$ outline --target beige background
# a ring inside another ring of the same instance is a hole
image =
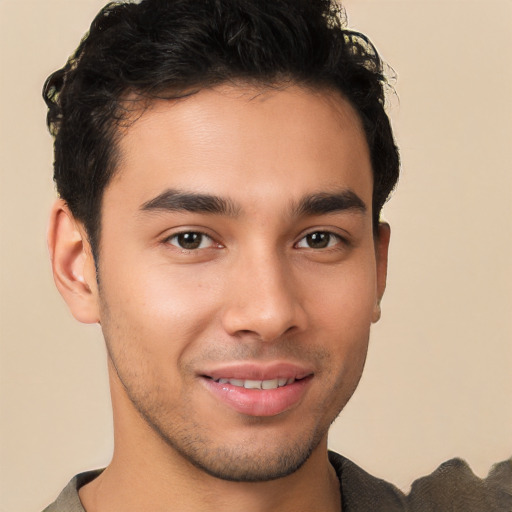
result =
[[[331,445],[370,471],[407,490],[412,480],[433,470],[441,462],[456,455],[466,458],[479,476],[484,476],[491,464],[512,454],[512,132],[511,68],[512,56],[512,2],[487,0],[346,0],[350,26],[368,33],[398,74],[397,96],[391,103],[394,124],[403,155],[402,183],[385,213],[393,228],[389,283],[383,306],[383,319],[374,330],[366,371],[357,393],[332,430]],[[74,473],[108,463],[112,447],[111,421],[102,338],[97,327],[79,325],[71,318],[52,284],[45,245],[46,216],[53,197],[51,140],[44,127],[45,108],[39,93],[45,77],[64,62],[104,0],[0,0],[0,109],[1,381],[0,512],[37,511],[53,499]]]

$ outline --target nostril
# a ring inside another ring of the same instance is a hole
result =
[[[281,274],[272,279],[268,272],[265,279],[260,279],[260,285],[255,287],[253,282],[250,288],[246,286],[239,289],[226,304],[221,317],[223,327],[229,335],[237,337],[250,337],[266,342],[272,342],[292,333],[306,328],[307,320],[306,312],[302,306],[295,291],[283,282]]]

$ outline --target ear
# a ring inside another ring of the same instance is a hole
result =
[[[374,309],[372,319],[373,324],[381,318],[381,307],[380,305],[386,286],[388,259],[388,253],[391,231],[389,224],[385,222],[380,222],[378,228],[378,232],[375,238],[376,264],[377,280],[377,300]]]
[[[51,213],[48,231],[48,243],[54,280],[57,287],[74,317],[82,323],[99,323],[98,291],[96,277],[96,270],[91,248],[84,228],[73,216],[67,205],[63,200],[59,199],[54,204]]]

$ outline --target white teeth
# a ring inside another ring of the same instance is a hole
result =
[[[296,379],[292,377],[288,379],[284,378],[273,379],[267,380],[252,380],[232,379],[220,378],[215,381],[221,384],[225,384],[228,383],[234,386],[241,387],[248,389],[261,389],[265,390],[272,389],[276,389],[293,383]]]
[[[278,379],[274,379],[272,380],[268,380],[262,381],[261,389],[276,389],[278,386]]]
[[[249,389],[261,389],[262,385],[262,381],[250,380],[245,380],[244,384],[244,388]]]

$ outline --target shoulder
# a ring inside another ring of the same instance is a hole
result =
[[[65,488],[62,491],[54,502],[45,508],[43,512],[85,512],[79,498],[78,490],[98,476],[103,470],[98,470],[90,471],[79,474],[72,478]]]
[[[471,470],[467,463],[461,459],[453,459],[444,463],[429,475],[418,479],[413,483],[410,492],[407,496],[390,483],[372,476],[349,460],[333,452],[329,452],[329,458],[338,475],[342,494],[342,504],[345,512],[358,512],[380,510],[387,512],[401,511],[414,512],[438,512],[442,511],[461,512],[497,512],[512,511],[512,458],[494,465],[486,479],[480,479]]]
[[[407,501],[411,511],[426,512],[433,512],[441,510],[449,510],[455,512],[495,512],[512,511],[512,458],[494,465],[486,479],[481,479],[474,474],[467,463],[461,459],[456,458],[448,461],[440,466],[431,474],[415,481],[412,485]]]
[[[329,452],[329,460],[335,469],[339,479],[342,498],[342,505],[344,512],[365,512],[379,510],[389,512],[407,511],[406,499],[404,494],[397,488],[393,485],[381,479],[374,477],[349,460],[342,456],[333,452]]]

